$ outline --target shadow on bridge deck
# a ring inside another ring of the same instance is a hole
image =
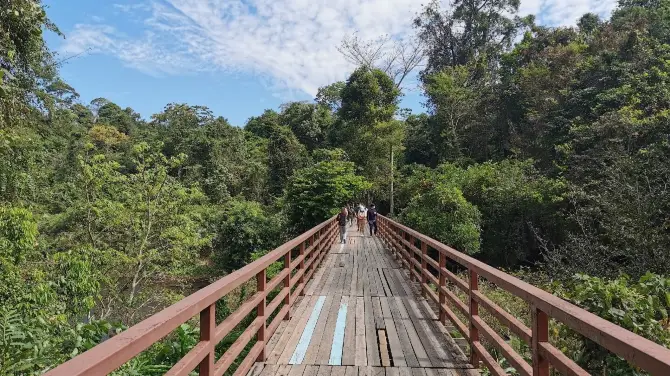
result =
[[[347,244],[334,244],[305,290],[305,295],[293,304],[290,320],[282,323],[268,343],[266,351],[267,357],[265,363],[258,363],[249,371],[249,376],[435,376],[480,375],[468,362],[462,351],[438,319],[426,300],[420,296],[416,287],[411,285],[404,270],[397,264],[378,238],[360,235],[354,227],[348,227]]]

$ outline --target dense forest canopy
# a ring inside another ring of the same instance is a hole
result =
[[[174,102],[147,119],[102,97],[83,104],[76,90],[60,78],[54,53],[46,47],[43,33],[60,33],[38,0],[0,0],[0,363],[0,375],[39,374],[97,344],[111,334],[137,322],[202,286],[240,267],[338,212],[338,208],[351,201],[373,202],[405,224],[492,265],[506,269],[617,324],[670,347],[670,138],[670,0],[622,0],[608,20],[586,13],[574,27],[544,27],[531,17],[518,17],[519,0],[454,0],[446,11],[434,0],[412,19],[417,38],[398,57],[405,64],[381,66],[385,59],[367,55],[372,45],[356,39],[345,39],[340,51],[359,65],[346,80],[320,88],[314,102],[292,102],[250,118],[243,128],[234,127],[205,107]],[[156,345],[120,369],[118,374],[161,374],[197,342],[197,328],[184,324],[176,335]],[[629,374],[644,373],[559,326],[554,335],[567,354],[592,373]],[[427,114],[411,114],[399,107],[403,80],[417,66]],[[217,313],[224,317],[237,302],[221,301]],[[501,295],[498,303],[514,312],[512,298]]]

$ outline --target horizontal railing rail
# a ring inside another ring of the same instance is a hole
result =
[[[266,344],[281,322],[290,317],[290,309],[298,296],[304,294],[303,290],[335,240],[337,226],[333,217],[242,268],[224,277],[132,327],[48,372],[47,376],[64,376],[105,375],[115,370],[152,345],[168,335],[180,325],[199,315],[200,319],[200,342],[169,370],[166,375],[187,375],[198,367],[200,376],[219,376],[224,374],[255,336],[257,341],[238,366],[234,376],[245,375],[256,361],[264,361]],[[217,326],[215,318],[217,301],[233,290],[255,278],[258,291],[249,298]],[[215,346],[256,309],[256,317],[253,321],[219,359],[215,359]],[[285,268],[268,282],[266,270],[269,266],[282,259]],[[279,286],[284,286],[271,302],[267,302],[268,294]],[[282,307],[268,325],[267,321],[283,302]],[[298,256],[292,261],[292,253],[299,250]]]
[[[589,375],[586,371],[549,342],[549,319],[553,319],[653,375],[670,375],[670,350],[593,314],[549,293],[464,254],[440,242],[380,215],[379,228],[381,237],[396,259],[410,270],[410,279],[420,281],[423,296],[429,297],[438,307],[440,320],[445,325],[447,318],[469,343],[471,364],[478,365],[480,359],[494,376],[507,374],[480,342],[480,334],[499,350],[520,375],[548,376],[551,367],[563,374],[572,375]],[[480,277],[525,301],[531,309],[531,328],[486,297],[479,289]],[[493,329],[479,315],[480,306],[528,345],[532,353],[532,363],[528,362],[519,354]],[[468,281],[464,281],[446,268],[447,258],[468,270]],[[468,296],[465,304],[446,284],[447,280]],[[428,246],[438,253],[438,261],[428,255]],[[457,311],[469,321],[464,324],[453,310]],[[437,288],[437,295],[431,287],[430,282]],[[428,265],[438,272],[434,273],[428,269]]]

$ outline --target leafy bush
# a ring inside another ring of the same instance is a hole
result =
[[[406,225],[469,254],[474,254],[480,251],[480,232],[481,214],[477,208],[465,199],[460,189],[452,184],[439,182],[433,185],[428,191],[412,199],[407,207],[402,213],[400,219]]]
[[[575,276],[571,284],[563,292],[562,297],[587,310],[613,323],[655,342],[670,348],[670,334],[668,316],[670,308],[670,279],[656,274],[648,273],[635,282],[626,275],[610,280],[580,274]],[[578,336],[561,324],[558,337],[559,347],[592,374],[602,374],[606,370],[608,375],[642,375],[646,374],[623,359],[611,353],[592,341]]]
[[[213,243],[213,252],[212,256],[215,264],[219,269],[228,272],[238,269],[250,262],[255,253],[268,251],[281,244],[285,235],[282,231],[284,223],[279,215],[269,213],[261,204],[251,201],[241,201],[233,200],[224,205],[221,211],[214,220],[215,237]]]

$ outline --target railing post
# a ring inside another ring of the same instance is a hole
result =
[[[266,347],[266,340],[265,335],[267,323],[265,317],[265,312],[267,296],[266,285],[266,270],[264,269],[256,275],[257,279],[257,291],[263,292],[263,297],[257,306],[257,317],[262,317],[262,324],[258,330],[257,335],[257,342],[264,342],[263,347],[259,355],[257,360],[260,362],[264,362],[266,359],[266,355],[265,351]]]
[[[438,250],[439,258],[439,285],[438,289],[439,303],[440,307],[439,308],[439,319],[442,324],[446,326],[446,316],[441,306],[446,303],[446,299],[445,295],[442,290],[442,288],[446,288],[446,275],[442,272],[446,267],[446,257],[443,252]]]
[[[284,287],[287,291],[287,295],[284,299],[284,303],[288,308],[286,315],[283,320],[289,320],[291,315],[291,303],[290,299],[291,295],[290,287],[291,271],[290,267],[291,263],[291,254],[293,250],[291,249],[285,254],[284,259],[284,269],[288,271],[287,275],[284,279]]]
[[[533,372],[533,376],[549,376],[549,360],[541,356],[540,351],[540,344],[543,342],[548,342],[548,317],[546,313],[531,305],[532,327],[532,352]]]
[[[209,354],[199,363],[199,376],[212,376],[214,373],[215,349],[215,344],[213,343],[216,325],[215,318],[215,309],[216,303],[213,304],[204,309],[200,313],[200,341],[209,341]]]
[[[304,270],[305,268],[305,242],[303,241],[300,246],[299,257],[301,257],[301,261],[299,264],[299,269],[302,273],[298,283],[303,285],[303,287],[300,293],[299,292],[299,296],[304,296],[304,278],[306,271]]]
[[[426,257],[427,257],[427,244],[423,241],[420,240],[421,246],[421,287],[422,295],[425,299],[427,293],[424,288],[424,286],[428,281],[427,273],[428,273]],[[412,243],[414,246],[414,238],[412,238]]]
[[[479,333],[477,328],[474,324],[474,319],[478,314],[478,304],[474,298],[474,294],[473,292],[478,290],[478,274],[473,270],[469,268],[469,311],[470,315],[469,320],[470,359],[470,363],[476,368],[479,368],[479,360],[473,344],[480,342],[479,341]]]

